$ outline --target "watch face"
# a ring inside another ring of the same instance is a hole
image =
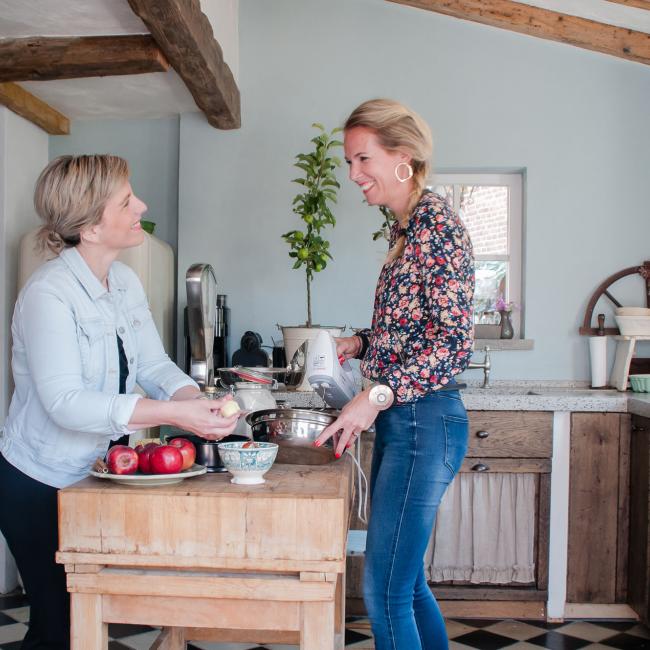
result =
[[[392,404],[393,398],[393,392],[388,386],[382,385],[377,385],[370,390],[369,399],[372,404],[380,408],[387,408]]]

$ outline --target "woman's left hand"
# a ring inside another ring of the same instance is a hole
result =
[[[333,437],[335,448],[335,457],[339,457],[344,453],[345,449],[351,447],[361,432],[367,430],[374,422],[379,412],[377,408],[371,404],[368,398],[368,390],[364,390],[353,398],[342,410],[337,420],[323,430],[319,437],[314,442],[315,446],[320,446],[331,437]]]

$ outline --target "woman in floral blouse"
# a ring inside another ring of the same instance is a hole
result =
[[[432,154],[431,131],[419,115],[395,101],[380,99],[362,103],[349,117],[344,127],[345,153],[351,180],[359,185],[368,204],[388,207],[397,218],[390,236],[390,249],[378,281],[371,329],[337,340],[338,354],[362,359],[362,372],[369,385],[346,405],[336,422],[325,429],[315,444],[319,445],[338,432],[337,457],[375,422],[376,433],[370,484],[372,503],[365,558],[364,595],[377,650],[429,650],[448,647],[443,617],[426,581],[422,563],[440,500],[461,465],[467,447],[468,419],[453,377],[466,369],[472,352],[473,322],[474,264],[472,247],[466,228],[443,198],[425,188]]]

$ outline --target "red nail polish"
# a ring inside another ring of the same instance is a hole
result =
[[[322,443],[318,440],[314,442],[314,444],[316,447],[320,447]]]
[[[341,454],[337,452],[336,454],[335,452],[335,457],[338,458],[342,457],[341,456]]]

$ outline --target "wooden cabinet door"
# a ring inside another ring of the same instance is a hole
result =
[[[634,417],[631,436],[630,499],[630,529],[628,603],[640,617],[642,622],[647,625],[650,621],[650,518],[649,514],[650,492],[650,418]]]
[[[567,599],[570,603],[620,603],[626,601],[628,536],[630,416],[613,413],[573,413],[571,419]]]

